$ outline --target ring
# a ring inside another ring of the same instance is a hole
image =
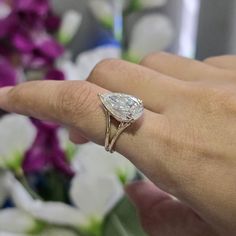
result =
[[[130,126],[130,125],[136,121],[143,115],[144,109],[143,103],[142,100],[130,95],[119,93],[108,93],[104,94],[98,94],[99,97],[101,101],[105,112],[106,118],[106,124],[105,143],[105,147],[106,151],[110,152],[114,152],[113,148],[117,140],[124,130]],[[120,122],[118,126],[118,128],[115,134],[111,138],[111,117],[115,119],[116,121]]]

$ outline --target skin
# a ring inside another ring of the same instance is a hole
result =
[[[115,148],[119,152],[134,163],[153,183],[147,182],[137,182],[127,187],[127,192],[138,208],[143,225],[148,234],[152,236],[195,236],[236,235],[236,158],[236,56],[227,56],[210,58],[202,62],[192,60],[164,53],[148,55],[138,66],[121,60],[105,60],[97,65],[86,82],[78,81],[61,82],[57,81],[30,82],[9,88],[0,89],[0,107],[4,110],[38,118],[58,122],[70,128],[70,138],[76,143],[83,143],[89,140],[104,145],[105,117],[97,94],[110,91],[132,94],[142,99],[146,108],[144,116],[123,133],[119,139]]]

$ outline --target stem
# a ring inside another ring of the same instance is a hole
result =
[[[122,0],[111,0],[112,7],[113,11],[113,17],[114,15],[113,22],[113,34],[115,39],[120,43],[120,46],[123,50],[124,46],[124,22],[123,11],[123,7]]]
[[[119,219],[117,215],[113,214],[115,215],[112,215],[112,221],[114,225],[120,234],[122,236],[130,236],[123,226]]]
[[[27,180],[24,174],[22,173],[16,173],[15,175],[16,177],[21,183],[31,196],[35,199],[43,200],[42,199],[33,189],[32,189]]]

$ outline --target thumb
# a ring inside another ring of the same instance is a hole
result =
[[[172,198],[166,193],[161,190],[152,183],[152,182],[142,180],[144,181],[138,181],[131,184],[126,187],[126,192],[131,201],[133,202],[140,212],[140,213],[147,212],[155,205],[155,206],[159,204],[163,201],[167,200]]]

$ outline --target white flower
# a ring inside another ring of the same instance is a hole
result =
[[[78,73],[78,77],[74,79],[76,80],[78,79],[83,80],[87,79],[89,75],[97,63],[98,63],[104,59],[111,58],[120,58],[121,54],[120,48],[116,47],[112,45],[108,45],[106,46],[102,46],[85,52],[80,54],[77,59],[76,62]]]
[[[44,232],[39,235],[42,236],[78,236],[78,234],[73,232],[73,231],[65,229],[59,228],[54,227],[44,231]]]
[[[102,176],[100,175],[83,173],[79,174],[73,179],[70,193],[72,201],[78,208],[83,215],[92,222],[93,220],[97,220],[98,222],[102,222],[105,216],[117,203],[121,199],[123,195],[123,188],[121,184],[117,179],[115,175],[107,174]]]
[[[0,19],[4,19],[5,18],[11,13],[11,9],[10,6],[3,1],[0,1]]]
[[[114,13],[117,10],[123,9],[127,6],[128,2],[127,0],[89,0],[89,6],[92,12],[97,19],[104,25],[108,27],[113,27]]]
[[[125,182],[133,179],[136,173],[136,169],[132,163],[120,154],[116,153],[111,154],[104,150],[104,147],[91,143],[79,146],[77,154],[72,163],[75,169],[76,169],[80,172],[90,173],[102,176],[104,175],[115,174],[119,180],[119,178],[123,179]]]
[[[34,139],[36,132],[36,131],[29,119],[23,116],[12,114],[11,115],[7,115],[0,119],[0,132],[3,138],[1,139],[0,146],[0,166],[5,168],[9,165],[13,165],[17,163],[18,161],[19,155],[29,148],[31,144]]]
[[[0,210],[0,232],[4,231],[14,233],[25,233],[29,232],[34,229],[37,225],[36,221],[28,214],[23,211],[19,210],[15,208],[8,208],[10,209],[6,209]]]
[[[61,27],[59,31],[59,41],[63,44],[67,44],[72,40],[79,28],[81,24],[82,20],[82,14],[81,14],[74,10],[70,10],[66,12],[63,17]]]
[[[146,15],[139,20],[135,25],[132,32],[131,39],[129,46],[129,54],[135,58],[140,59],[150,53],[167,49],[170,45],[174,36],[174,32],[171,21],[165,15],[155,13]]]
[[[141,8],[149,8],[160,7],[164,6],[167,2],[167,0],[136,0],[138,1]]]

